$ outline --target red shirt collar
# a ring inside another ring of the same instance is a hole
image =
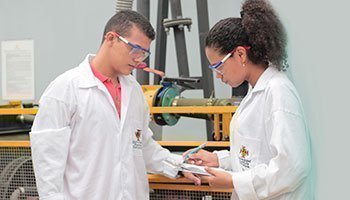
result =
[[[97,77],[100,81],[104,83],[105,81],[110,80],[110,78],[103,75],[99,72],[90,64],[92,71],[95,77]]]

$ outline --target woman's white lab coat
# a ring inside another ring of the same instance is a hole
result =
[[[283,200],[312,199],[313,196],[310,178],[311,159],[309,135],[305,121],[300,99],[294,86],[288,79],[283,72],[279,72],[275,67],[268,67],[259,79],[254,87],[242,101],[231,121],[231,139],[230,152],[226,151],[222,151],[216,152],[219,158],[220,167],[225,168],[232,171],[232,178],[234,187],[232,199],[250,200],[263,199]]]
[[[122,95],[121,119],[119,119],[114,103],[105,86],[92,73],[89,62],[94,55],[88,55],[84,61],[77,67],[64,73],[55,79],[47,88],[41,98],[39,111],[35,119],[30,135],[33,161],[38,191],[41,199],[58,199],[75,199],[94,200],[98,199],[123,200],[149,199],[149,188],[146,170],[160,174],[163,171],[161,161],[168,157],[180,160],[182,156],[174,156],[160,146],[151,138],[152,132],[148,129],[149,111],[141,88],[133,76],[119,76],[122,89]]]

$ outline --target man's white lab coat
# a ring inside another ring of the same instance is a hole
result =
[[[284,74],[273,67],[268,67],[259,79],[254,87],[242,101],[233,118],[230,125],[231,136],[230,152],[226,151],[222,151],[216,152],[219,158],[220,167],[231,170],[234,187],[232,199],[251,200],[262,199],[285,200],[306,200],[313,199],[313,193],[310,179],[311,159],[309,135],[304,115],[298,93],[293,85]]]
[[[120,76],[119,80],[122,88],[122,95],[121,119],[119,119],[113,100],[103,83],[94,76],[91,70],[89,62],[94,55],[88,55],[84,61],[77,67],[66,72],[55,79],[47,88],[41,98],[39,111],[35,119],[30,135],[33,161],[38,191],[41,198],[47,200],[51,199],[108,200],[140,200],[149,199],[149,188],[146,170],[156,173],[161,173],[163,166],[160,162],[166,158],[172,157],[172,159],[181,160],[181,156],[173,156],[151,138],[152,132],[148,129],[149,111],[141,88],[133,76]]]

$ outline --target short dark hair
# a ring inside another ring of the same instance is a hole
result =
[[[284,70],[288,67],[287,61],[286,45],[287,43],[286,34],[283,26],[277,15],[269,3],[265,0],[247,0],[242,4],[241,18],[227,18],[220,21],[216,24],[214,26],[209,32],[206,39],[206,47],[218,48],[221,54],[226,54],[233,50],[236,46],[249,46],[251,47],[248,53],[248,57],[254,64],[266,64],[270,63],[274,64],[277,69]]]
[[[121,36],[126,37],[130,35],[130,30],[133,26],[134,25],[142,31],[149,39],[154,40],[155,36],[155,32],[152,26],[148,20],[141,14],[135,11],[129,10],[124,10],[117,12],[115,15],[110,18],[105,27],[103,37],[108,32],[112,31],[116,32],[121,35]]]

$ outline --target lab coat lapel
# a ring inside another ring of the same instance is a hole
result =
[[[120,76],[119,79],[121,86],[121,100],[122,98],[121,105],[121,129],[125,128],[124,127],[125,122],[127,114],[129,107],[129,105],[133,88],[133,85],[131,81],[127,80],[127,77],[125,76]]]
[[[103,91],[106,97],[108,98],[109,102],[113,108],[114,110],[115,115],[117,119],[117,121],[121,122],[120,121],[120,120],[117,113],[116,107],[112,98],[112,97],[104,84],[98,80],[96,80],[97,82],[97,86],[99,90]]]
[[[276,74],[278,70],[274,67],[270,66],[265,70],[259,78],[255,86],[246,96],[241,102],[239,107],[236,111],[237,115],[238,114],[245,108],[247,103],[251,100],[254,94],[265,89],[266,88],[268,83],[272,77]]]
[[[121,123],[120,122],[120,120],[118,116],[117,115],[117,111],[113,100],[107,89],[102,82],[98,80],[99,79],[95,77],[91,69],[90,63],[91,59],[96,55],[89,54],[86,58],[80,65],[80,69],[81,79],[79,83],[79,87],[82,88],[87,88],[96,87],[103,92],[106,97],[114,110],[115,116],[117,118],[117,122]]]

